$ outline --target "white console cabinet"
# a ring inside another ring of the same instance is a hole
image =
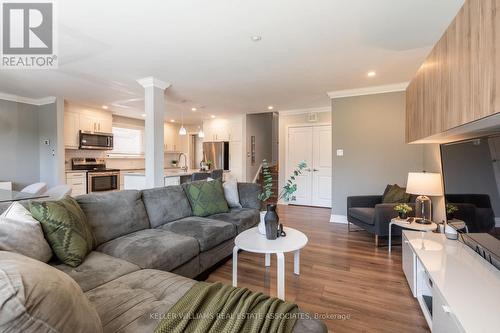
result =
[[[477,333],[499,332],[500,326],[500,271],[488,263],[471,249],[459,241],[447,240],[444,234],[416,232],[404,230],[402,238],[402,267],[413,295],[417,298],[430,329],[434,333],[459,333],[464,332]]]

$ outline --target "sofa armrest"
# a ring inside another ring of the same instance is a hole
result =
[[[260,184],[252,183],[238,183],[238,191],[240,203],[243,208],[250,208],[260,210],[261,208],[261,202],[258,198],[258,196],[261,192],[262,189]]]
[[[375,207],[375,205],[380,204],[382,201],[382,196],[380,195],[372,195],[368,196],[351,196],[347,197],[347,209],[356,207],[371,208]]]

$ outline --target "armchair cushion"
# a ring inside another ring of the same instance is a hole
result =
[[[389,186],[389,184],[384,193],[382,201],[384,203],[408,203],[410,199],[410,194],[406,193],[406,189],[401,187],[396,184]]]

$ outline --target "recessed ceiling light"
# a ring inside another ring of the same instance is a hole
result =
[[[376,76],[376,72],[375,71],[371,71],[367,73],[368,78],[369,77],[373,77]]]
[[[251,37],[251,40],[255,42],[261,41],[262,37],[258,35],[255,35]]]
[[[213,119],[217,117],[215,115],[211,115],[212,120]]]
[[[275,108],[271,105],[267,107],[269,111],[270,110],[273,110]]]
[[[108,110],[106,109],[110,108],[106,105],[102,105],[102,109]]]
[[[192,107],[191,110],[193,111],[197,111],[197,108],[196,107]]]
[[[173,119],[171,119],[170,122],[174,123],[176,121]]]
[[[146,117],[146,114],[144,113],[140,115],[143,117]]]

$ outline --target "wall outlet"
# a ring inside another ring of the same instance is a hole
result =
[[[344,156],[344,150],[342,149],[337,149],[336,151],[336,155],[339,156]]]

